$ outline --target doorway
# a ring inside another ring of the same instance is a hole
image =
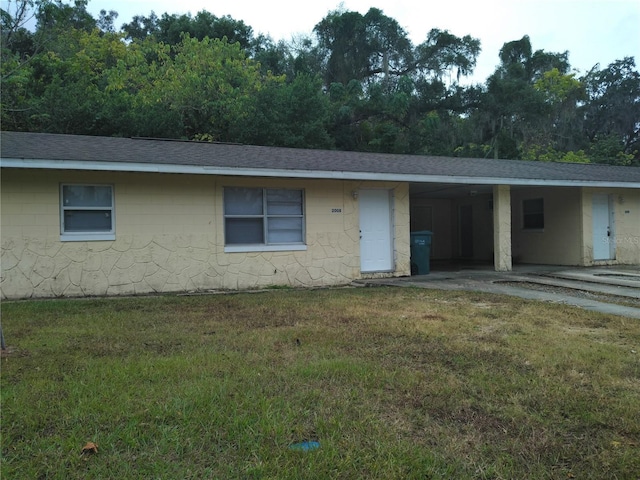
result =
[[[393,271],[394,264],[393,257],[391,194],[389,190],[360,190],[359,195],[360,248],[361,272],[383,272]]]
[[[615,223],[614,210],[611,196],[606,194],[594,194],[592,198],[593,245],[593,260],[615,260]]]

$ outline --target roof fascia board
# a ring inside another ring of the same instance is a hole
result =
[[[108,162],[99,162],[68,160],[22,159],[3,158],[0,163],[1,168],[101,171],[124,172],[190,174],[203,175],[270,177],[370,181],[396,181],[416,183],[445,183],[456,184],[542,186],[574,186],[633,188],[640,188],[640,182],[591,181],[577,180],[555,180],[516,178],[403,174],[345,171],[244,168],[236,168],[188,165]]]

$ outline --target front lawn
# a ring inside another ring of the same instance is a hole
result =
[[[11,479],[205,479],[262,478],[285,479],[533,478],[540,479],[635,479],[640,477],[640,321],[561,306],[493,295],[400,288],[360,288],[356,289],[288,290],[224,295],[4,302],[1,320],[10,353],[2,359],[1,397],[2,403],[2,478]],[[289,447],[304,440],[318,440],[320,448],[303,452]],[[98,453],[80,453],[87,441],[98,444]]]

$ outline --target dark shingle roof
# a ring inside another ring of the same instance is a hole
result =
[[[149,139],[103,137],[15,132],[1,132],[1,158],[7,160],[39,160],[77,162],[86,162],[89,170],[91,164],[106,162],[116,171],[121,164],[132,164],[213,168],[239,170],[278,172],[285,176],[297,176],[292,172],[315,172],[325,178],[340,172],[351,172],[351,178],[370,175],[394,177],[406,176],[409,181],[414,177],[450,177],[453,182],[456,178],[493,179],[537,181],[543,184],[549,181],[564,182],[608,182],[628,184],[635,188],[640,188],[640,168],[602,165],[534,162],[524,161],[386,154],[253,146],[246,145]]]

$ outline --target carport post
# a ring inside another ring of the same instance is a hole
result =
[[[512,271],[511,215],[511,198],[509,185],[493,185],[493,224],[494,252],[494,266],[496,271]]]

